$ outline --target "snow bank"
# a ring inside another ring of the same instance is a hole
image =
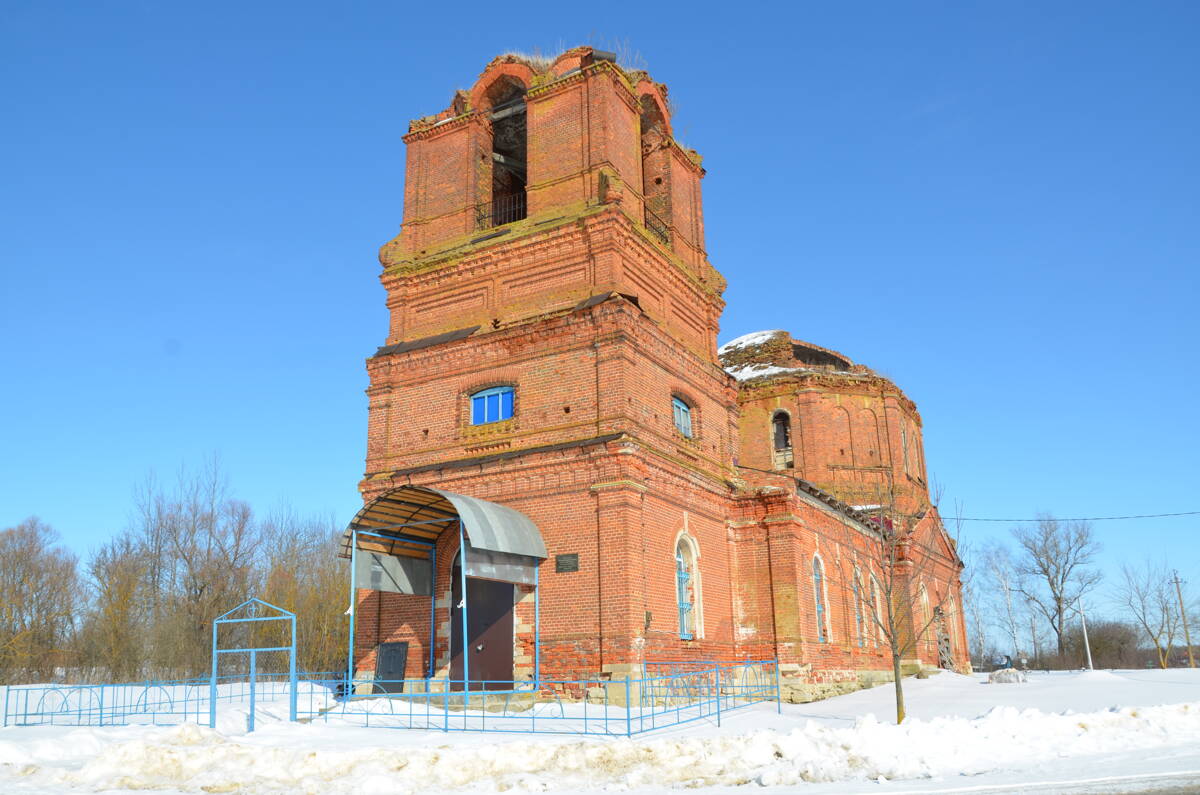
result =
[[[0,741],[0,789],[7,776],[19,776],[24,788],[175,789],[192,792],[421,792],[469,789],[542,791],[599,789],[686,788],[750,784],[787,787],[806,782],[923,778],[950,775],[972,775],[1045,760],[1159,746],[1168,743],[1200,743],[1200,702],[1156,707],[1115,709],[1083,714],[1050,714],[1001,706],[976,719],[940,718],[895,726],[864,717],[844,729],[811,722],[788,731],[769,730],[648,740],[549,740],[539,738],[472,744],[453,734],[441,746],[382,747],[380,732],[357,732],[353,739],[366,745],[331,739],[347,729],[286,725],[275,727],[270,738],[232,738],[194,724],[162,729],[136,729],[141,735],[126,739],[112,730],[76,729],[68,738],[72,748],[86,749],[86,760],[64,760],[61,743]]]
[[[1011,668],[1006,668],[991,672],[988,676],[988,682],[995,684],[1024,683],[1027,681],[1025,674],[1018,670]]]

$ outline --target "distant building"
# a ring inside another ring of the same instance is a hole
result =
[[[883,608],[870,538],[883,527],[916,534],[920,580],[904,583],[932,623],[910,662],[965,668],[969,664],[959,600],[961,564],[929,498],[917,408],[893,383],[836,352],[791,339],[785,332],[762,332],[716,347],[725,281],[705,256],[700,155],[674,140],[665,86],[591,48],[576,48],[545,62],[509,54],[493,60],[469,91],[458,91],[446,111],[410,123],[402,233],[380,251],[391,322],[387,342],[369,361],[369,427],[363,510],[351,524],[357,537],[354,667],[359,678],[464,677],[461,604],[467,605],[469,679],[501,681],[626,675],[655,660],[779,658],[787,683],[816,692],[853,685],[864,671],[890,670],[890,658],[868,614]],[[467,600],[460,598],[460,521],[468,544]]]

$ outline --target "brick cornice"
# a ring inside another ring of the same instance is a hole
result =
[[[609,61],[597,61],[576,71],[532,87],[525,95],[527,101],[536,101],[553,95],[574,84],[595,76],[607,76],[613,79],[614,84],[622,88],[627,96],[626,101],[632,109],[637,110],[635,89],[624,74],[622,69]]]
[[[588,489],[593,492],[631,489],[641,492],[647,491],[649,487],[644,484],[629,480],[620,480],[593,484]]]
[[[401,478],[416,474],[485,465],[489,463],[521,457],[601,445],[620,440],[626,434],[620,433],[613,433],[600,436],[585,438],[570,441],[524,448],[497,453],[439,462],[389,471],[367,472],[364,479],[372,480],[380,478]]]
[[[412,129],[402,137],[402,141],[407,144],[421,140],[427,140],[461,128],[467,126],[472,122],[487,121],[486,117],[480,120],[480,112],[473,111],[448,119],[431,123],[425,127],[419,127]]]
[[[892,397],[897,399],[905,409],[911,413],[919,426],[923,424],[916,404],[891,380],[877,374],[835,373],[825,371],[797,369],[793,372],[787,372],[750,378],[738,383],[739,403],[745,403],[792,394],[800,391],[821,393],[828,392],[848,392],[870,397]]]
[[[495,262],[520,257],[523,250],[541,244],[571,225],[588,225],[590,254],[630,246],[640,247],[644,256],[660,260],[671,267],[663,272],[676,274],[686,285],[713,300],[719,301],[726,282],[711,265],[706,266],[711,280],[702,279],[696,269],[671,251],[652,240],[652,235],[622,207],[610,204],[599,204],[550,220],[531,219],[509,227],[510,231],[502,239],[492,238],[474,243],[466,241],[435,254],[412,260],[393,260],[386,245],[380,255],[386,269],[380,278],[389,292],[395,292],[410,284],[417,285],[442,278],[451,273],[456,276],[470,274],[474,269],[491,267]],[[620,234],[606,237],[603,233],[609,227],[620,230]]]

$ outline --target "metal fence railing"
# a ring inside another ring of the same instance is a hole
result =
[[[490,201],[476,205],[476,229],[485,229],[503,225],[525,219],[527,215],[527,201],[525,191],[516,193],[495,195]]]
[[[644,221],[645,227],[659,238],[665,245],[670,245],[670,229],[668,224],[658,215],[647,206],[644,209]]]
[[[2,726],[60,725],[101,726],[136,724],[168,725],[189,722],[208,724],[213,705],[245,712],[248,706],[286,721],[294,694],[297,721],[381,728],[627,736],[701,720],[721,721],[723,715],[750,704],[779,701],[778,665],[774,660],[728,662],[647,662],[643,677],[616,680],[603,678],[530,682],[473,682],[465,693],[462,682],[445,679],[417,679],[347,683],[345,673],[298,673],[294,684],[287,673],[260,673],[252,680],[236,676],[219,676],[214,689],[209,678],[159,682],[72,686],[54,684],[4,686]],[[253,727],[252,712],[246,724]]]
[[[705,719],[720,721],[722,715],[750,704],[779,701],[778,666],[774,660],[729,662],[647,663],[645,677],[622,679],[545,680],[535,686],[533,682],[471,682],[470,692],[463,692],[462,682],[443,679],[378,680],[357,684],[355,690],[331,709],[307,709],[302,699],[297,714],[313,719],[362,726],[450,731],[480,731],[628,736]]]
[[[80,685],[17,685],[4,687],[2,725],[53,725],[98,726],[144,723],[163,725],[190,722],[208,723],[211,681],[209,677],[195,679],[116,684]],[[244,699],[248,690],[248,681],[221,681],[218,690],[217,703],[237,703]]]

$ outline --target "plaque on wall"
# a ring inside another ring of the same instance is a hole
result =
[[[556,572],[563,573],[575,572],[579,571],[579,554],[577,553],[555,555]]]

